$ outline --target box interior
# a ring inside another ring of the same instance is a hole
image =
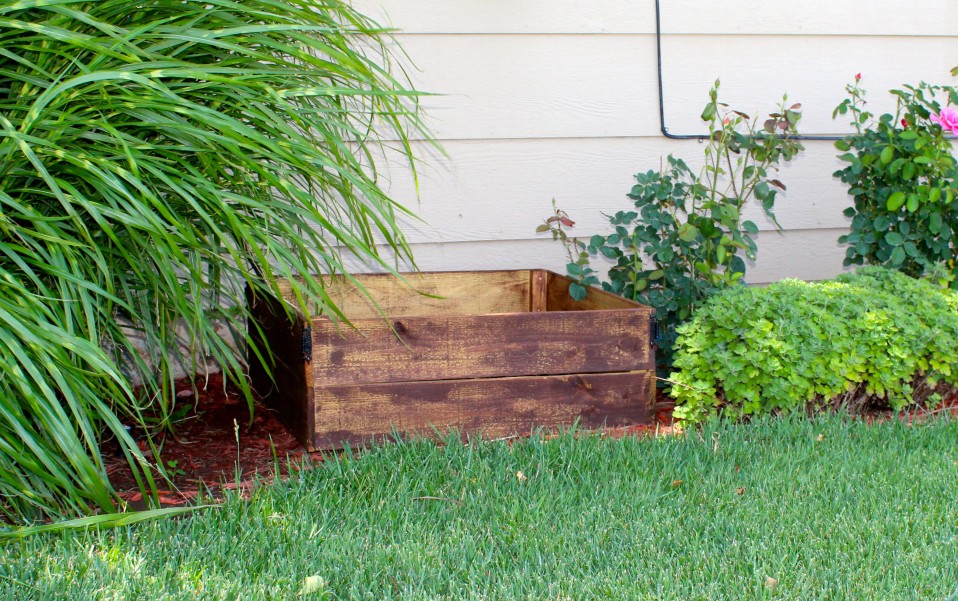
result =
[[[401,279],[389,274],[361,274],[350,276],[326,276],[329,296],[350,320],[410,317],[415,316],[422,317],[454,314],[471,315],[549,311],[568,311],[602,309],[634,309],[643,305],[594,289],[589,289],[587,297],[579,302],[568,295],[570,279],[545,270],[511,270],[480,272],[438,272],[403,274]],[[289,303],[293,301],[288,285],[281,286],[284,297]],[[309,308],[312,316],[322,315],[321,308],[313,306]]]

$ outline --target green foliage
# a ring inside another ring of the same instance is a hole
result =
[[[152,470],[162,471],[162,463],[148,464],[124,426],[146,427],[145,409],[158,416],[154,426],[166,427],[176,410],[171,381],[177,364],[197,371],[197,357],[212,359],[250,396],[241,351],[223,341],[221,326],[247,344],[244,285],[262,294],[274,290],[275,278],[342,269],[342,251],[389,268],[374,246],[382,239],[402,258],[409,250],[395,217],[404,211],[378,187],[375,162],[381,135],[390,137],[410,159],[409,133],[422,131],[414,92],[391,74],[386,32],[339,0],[185,0],[132,3],[122,0],[26,0],[0,6],[0,412],[0,518],[27,523],[43,516],[115,509],[99,449],[104,437],[114,437],[147,488]],[[316,280],[293,281],[298,299],[313,301],[334,317],[340,314]],[[132,380],[143,381],[145,402],[133,397]],[[254,345],[251,351],[262,356],[269,350]]]
[[[775,222],[773,209],[778,191],[786,187],[770,174],[780,162],[791,160],[803,147],[791,137],[800,118],[800,105],[784,105],[761,123],[719,102],[717,81],[701,118],[708,123],[710,136],[705,146],[705,166],[698,175],[682,160],[669,155],[664,172],[649,171],[635,175],[637,183],[627,195],[634,203],[634,210],[620,211],[608,218],[614,233],[592,236],[587,242],[568,237],[562,226],[572,226],[566,214],[558,210],[537,231],[548,231],[566,244],[569,255],[568,272],[579,284],[569,288],[573,297],[584,294],[584,286],[599,284],[601,280],[590,262],[594,256],[613,263],[602,286],[605,290],[655,307],[660,324],[659,357],[668,365],[676,326],[687,319],[701,302],[717,290],[742,282],[746,269],[745,258],[755,259],[757,248],[753,238],[759,227],[742,215],[752,197],[759,202],[765,214]]]
[[[958,294],[891,269],[869,266],[820,284],[787,279],[764,288],[736,287],[713,297],[679,330],[671,395],[677,400],[676,417],[693,423],[720,412],[730,417],[841,405],[854,410],[868,404],[900,409],[952,389],[958,382]]]
[[[937,264],[944,263],[951,275],[944,280],[954,285],[955,255],[958,250],[958,202],[955,202],[958,171],[947,132],[930,118],[941,114],[942,108],[936,96],[943,93],[950,103],[958,102],[958,91],[951,87],[940,87],[922,83],[917,86],[906,85],[890,92],[897,98],[896,114],[886,113],[877,118],[865,109],[865,93],[857,76],[855,82],[845,88],[849,95],[835,110],[833,116],[849,115],[856,132],[835,143],[841,159],[849,165],[833,174],[849,186],[849,193],[854,199],[854,206],[846,209],[845,215],[851,218],[851,232],[838,238],[840,243],[848,244],[844,265],[874,264],[894,268],[916,277],[934,269]]]

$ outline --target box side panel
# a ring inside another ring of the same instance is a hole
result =
[[[353,329],[338,327],[323,318],[314,320],[314,355],[316,384],[325,386],[361,383],[499,377],[631,371],[654,368],[654,357],[649,342],[649,313],[641,309],[580,312],[547,312],[474,316],[463,315],[356,321]]]
[[[248,326],[250,338],[258,349],[268,345],[272,355],[261,358],[250,349],[248,354],[249,374],[253,388],[266,406],[275,411],[283,424],[304,446],[310,447],[314,426],[313,421],[312,374],[303,354],[303,335],[305,323],[301,316],[291,321],[283,310],[282,301],[268,296],[255,296],[247,288],[247,297],[253,317]]]
[[[390,318],[410,316],[425,316],[455,314],[471,315],[522,312],[530,311],[530,271],[517,271],[465,272],[448,272],[404,274],[404,280],[388,274],[362,274],[353,276],[355,283],[342,276],[324,277],[331,300],[340,308],[348,320],[381,318],[383,313]],[[280,284],[286,298],[292,302],[288,281]],[[323,314],[319,307],[310,307],[312,316]]]
[[[640,308],[650,313],[655,312],[652,308],[618,296],[594,287],[588,287],[585,298],[577,301],[569,295],[568,290],[571,279],[561,275],[550,273],[548,284],[548,311],[574,311]]]
[[[436,429],[444,435],[449,429],[457,429],[462,433],[493,438],[528,433],[537,427],[550,428],[572,424],[578,419],[584,428],[623,426],[650,423],[654,378],[649,370],[624,373],[526,377],[317,387],[315,447],[325,449],[341,448],[344,443],[355,445],[389,437],[394,431],[430,435]]]

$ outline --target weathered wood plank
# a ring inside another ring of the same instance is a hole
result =
[[[532,270],[530,278],[530,312],[543,312],[548,310],[548,281],[549,275],[547,271],[543,270]]]
[[[630,304],[631,311],[548,312],[489,315],[452,315],[352,321],[355,329],[339,326],[325,319],[315,319],[313,325],[315,381],[327,385],[343,385],[358,382],[386,382],[537,375],[626,371],[653,368],[648,336],[649,309]]]
[[[561,425],[570,425],[578,418],[582,427],[623,426],[647,422],[651,413],[650,404],[654,390],[654,380],[648,370],[625,373],[527,377],[475,380],[455,380],[321,387],[316,388],[316,432],[312,442],[315,449],[337,449],[345,443],[356,445],[387,437],[394,431],[430,435],[435,427],[441,432],[454,427],[464,434],[498,437],[526,433],[536,428],[554,428]]]
[[[250,380],[253,388],[267,406],[276,411],[280,420],[293,435],[304,445],[309,445],[314,431],[313,390],[312,370],[308,369],[304,359],[302,342],[305,323],[300,317],[291,322],[282,308],[282,301],[269,296],[256,296],[247,288],[247,297],[253,317],[248,326],[253,348],[263,348],[265,342],[272,351],[272,362],[265,363],[250,349],[248,359]]]
[[[404,274],[403,280],[388,274],[363,274],[354,276],[356,284],[343,277],[325,278],[329,295],[349,320],[380,319],[384,313],[387,317],[424,316],[457,314],[466,315],[508,313],[528,311],[530,301],[529,270],[483,271]],[[283,282],[279,285],[286,299],[292,301],[289,282]],[[359,285],[368,293],[369,297],[364,294]],[[313,307],[314,316],[320,312]]]
[[[568,293],[569,285],[573,282],[569,277],[551,273],[548,279],[548,305],[550,311],[583,311],[617,309],[635,309],[640,307],[644,312],[644,317],[647,323],[649,315],[654,312],[651,308],[640,305],[632,301],[594,287],[587,287],[586,296],[583,300],[575,300]]]
[[[250,330],[253,340],[270,342],[277,361],[267,368],[251,355],[250,375],[267,404],[276,409],[291,432],[312,449],[354,444],[389,435],[395,427],[408,432],[429,432],[433,426],[495,436],[524,432],[537,426],[552,427],[581,419],[586,426],[621,425],[647,419],[654,392],[654,357],[649,341],[649,308],[596,290],[578,305],[555,301],[558,276],[542,270],[428,273],[409,278],[418,290],[447,299],[424,297],[388,274],[366,274],[355,277],[377,300],[382,311],[396,315],[387,321],[374,310],[370,319],[356,319],[350,312],[350,301],[371,306],[357,290],[337,280],[327,287],[352,320],[353,329],[321,316],[311,318],[312,363],[304,364],[302,341],[305,323],[299,315],[289,320],[284,299],[250,298],[253,314]],[[465,309],[479,314],[461,314]]]

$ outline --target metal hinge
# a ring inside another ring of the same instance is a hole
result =
[[[655,313],[653,312],[650,316],[649,336],[650,340],[650,346],[655,348],[657,341],[659,334],[659,330],[658,321]]]
[[[302,349],[304,361],[308,363],[311,362],[312,356],[312,345],[311,326],[307,324],[304,326],[302,334]]]

